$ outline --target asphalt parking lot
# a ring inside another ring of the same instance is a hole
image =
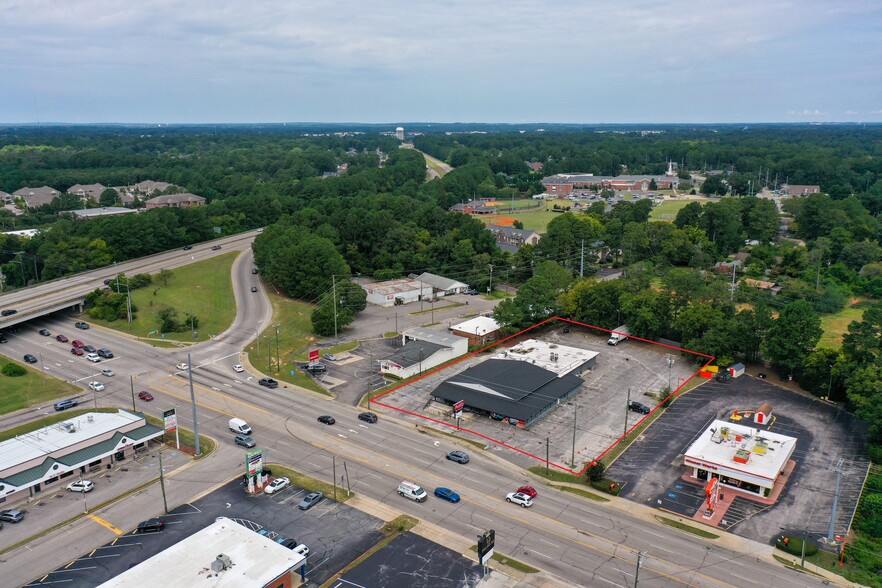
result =
[[[626,425],[631,426],[645,415],[627,410],[627,396],[653,408],[658,402],[657,397],[668,384],[668,358],[675,360],[670,370],[671,385],[675,388],[696,372],[696,365],[688,358],[661,346],[629,339],[616,346],[607,345],[608,335],[588,328],[574,326],[565,334],[563,324],[550,331],[530,336],[554,343],[598,352],[596,368],[587,375],[579,393],[528,429],[519,428],[504,421],[494,421],[484,414],[464,413],[460,426],[497,441],[488,445],[489,449],[522,466],[536,465],[536,458],[504,449],[508,445],[544,460],[546,455],[546,438],[550,444],[548,454],[551,462],[569,467],[575,450],[575,460],[577,469],[601,453],[622,435]],[[442,381],[494,355],[514,343],[508,342],[489,353],[467,358],[445,370],[431,374],[380,399],[384,403],[454,425],[450,407],[429,401],[430,394]],[[404,414],[397,415],[429,426],[442,427],[427,420]],[[574,413],[576,438],[573,443]]]
[[[468,588],[476,586],[482,580],[482,567],[475,561],[468,560],[460,554],[419,536],[409,533],[405,533],[395,539],[344,575],[331,586],[335,588]]]
[[[26,586],[44,586],[62,584],[69,588],[94,587],[123,572],[133,564],[144,560],[211,524],[219,516],[228,517],[256,531],[265,529],[271,539],[282,536],[304,543],[310,548],[306,586],[319,586],[381,539],[381,520],[341,504],[326,499],[305,512],[295,508],[306,492],[302,489],[289,486],[276,494],[247,496],[240,477],[196,502],[175,509],[164,517],[167,522],[166,530],[157,533],[135,534],[130,530],[113,541],[34,581]]]
[[[766,402],[772,405],[775,420],[769,430],[798,438],[797,446],[792,458],[798,463],[776,504],[768,508],[745,499],[738,499],[727,513],[723,527],[738,535],[767,543],[779,532],[779,528],[806,527],[815,537],[826,534],[831,514],[836,474],[831,468],[842,458],[845,474],[841,481],[838,511],[834,528],[837,534],[845,533],[853,516],[869,463],[864,447],[865,425],[852,415],[831,404],[795,393],[766,381],[747,376],[723,383],[709,381],[683,396],[670,406],[607,471],[607,477],[623,484],[622,496],[637,502],[658,506],[691,516],[700,502],[700,486],[684,483],[679,477],[686,471],[682,464],[682,456],[694,438],[716,418],[726,420],[734,409],[752,410]]]

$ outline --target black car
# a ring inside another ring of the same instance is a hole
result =
[[[318,422],[320,422],[324,424],[331,425],[335,424],[335,419],[331,416],[327,415],[323,415],[317,418]]]
[[[88,330],[89,329],[89,325],[85,322],[80,321],[75,323],[75,327],[78,329],[84,330]]]
[[[94,346],[88,345],[84,345],[82,348],[83,351],[87,353],[94,353],[96,352],[96,348]]]
[[[256,268],[252,268],[251,271],[252,274],[258,274],[258,269]]]
[[[378,417],[375,413],[369,412],[364,412],[359,414],[358,419],[365,422],[370,423],[378,423]]]
[[[55,411],[62,411],[68,408],[74,407],[78,405],[78,401],[75,399],[67,399],[55,403],[54,407]]]
[[[136,531],[137,533],[158,532],[163,530],[166,523],[164,519],[156,518],[152,518],[138,524]]]
[[[30,354],[25,354],[23,358],[26,363],[32,364],[37,363],[37,359],[34,355]]]
[[[108,349],[106,348],[102,348],[97,351],[98,355],[103,358],[108,359],[113,358],[114,356],[112,352]]]
[[[447,459],[453,461],[463,464],[469,463],[469,457],[467,453],[463,451],[456,450],[449,452],[446,456]]]
[[[271,378],[261,378],[258,383],[263,386],[267,387],[271,389],[274,389],[278,387],[278,382]]]
[[[643,414],[649,414],[651,410],[649,407],[639,402],[633,401],[629,401],[628,405],[629,411],[639,412]]]
[[[255,286],[251,286],[250,290],[253,292],[253,293],[258,291],[258,288]]]
[[[215,251],[218,250],[220,250],[222,248],[221,245],[214,245],[211,249]]]
[[[40,329],[39,332],[40,335],[45,336],[50,336],[51,332],[47,329]]]
[[[1,311],[0,312],[0,316],[9,316],[14,314],[17,313],[17,310],[11,309],[5,309]]]
[[[194,247],[191,245],[185,245],[183,248],[183,250],[188,251],[186,250],[190,250]]]
[[[8,339],[5,334],[1,333],[0,334],[0,343],[7,343],[8,341]]]

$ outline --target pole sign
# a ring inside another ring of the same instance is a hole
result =
[[[254,476],[262,471],[262,462],[263,458],[262,449],[256,449],[247,453],[246,454],[246,458],[247,476]]]
[[[454,409],[454,418],[459,419],[461,418],[463,409],[465,405],[465,400],[460,400],[454,404],[453,411]]]
[[[491,529],[478,537],[478,551],[479,563],[482,565],[486,565],[494,553],[495,541],[495,530]]]
[[[308,358],[310,362],[319,360],[319,353],[318,349],[313,349],[309,351]]]
[[[177,431],[177,423],[176,410],[177,409],[173,408],[163,410],[163,414],[164,428],[166,432]]]

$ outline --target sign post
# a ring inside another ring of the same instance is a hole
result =
[[[488,561],[490,560],[494,553],[495,541],[495,530],[490,529],[478,537],[478,556],[479,562],[482,566],[486,567]]]
[[[179,434],[177,424],[176,409],[173,408],[163,410],[164,431],[167,432],[175,431],[176,448],[180,450]]]
[[[454,412],[454,417],[457,422],[457,428],[459,428],[459,422],[462,416],[462,412],[465,404],[465,400],[460,400],[454,404],[453,410]]]
[[[311,362],[319,360],[319,353],[318,349],[312,349],[311,351],[310,349],[308,356],[308,360]]]

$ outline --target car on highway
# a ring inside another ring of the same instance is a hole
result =
[[[175,366],[177,370],[187,370],[189,369],[189,365],[186,363],[180,363]]]
[[[258,290],[257,286],[251,286],[250,290],[252,293],[256,293]]]
[[[97,352],[99,356],[106,359],[110,359],[114,357],[112,351],[106,348],[100,348]]]
[[[138,394],[138,398],[141,400],[148,402],[153,400],[154,398],[152,394],[146,391],[140,391]]]
[[[107,377],[111,377],[115,376],[115,372],[113,372],[113,370],[109,368],[105,368],[101,370],[102,375],[106,376]]]
[[[66,399],[55,403],[54,408],[55,411],[62,411],[66,409],[74,407],[78,405],[78,401],[75,399]]]
[[[90,328],[88,323],[81,321],[79,321],[75,323],[75,327],[78,329],[84,330],[88,330]]]
[[[86,344],[80,340],[74,339],[76,340],[71,341],[71,345],[76,348],[83,348]]]
[[[638,412],[644,414],[648,414],[652,411],[649,407],[639,402],[633,400],[628,402],[628,407],[630,411]]]
[[[70,351],[76,356],[82,356],[84,355],[84,351],[79,347],[72,347]]]
[[[253,268],[252,267],[251,272],[253,275],[258,274],[258,270],[257,268]]]
[[[369,412],[363,412],[359,414],[358,419],[365,422],[374,424],[378,422],[378,417],[375,413]]]
[[[95,391],[102,391],[106,388],[104,384],[100,382],[96,381],[91,381],[88,385],[90,389],[94,390]]]
[[[506,501],[511,503],[518,504],[523,508],[527,508],[532,506],[532,498],[531,498],[525,494],[517,492],[513,492],[506,495]]]
[[[1,311],[0,312],[0,316],[9,316],[14,314],[17,313],[17,310],[11,309],[5,309]]]
[[[256,443],[250,436],[242,434],[238,434],[234,436],[234,442],[238,445],[248,448],[255,447]]]
[[[89,480],[78,480],[67,485],[66,489],[71,492],[79,492],[86,493],[92,491],[94,488],[94,483]]]
[[[137,533],[158,532],[162,531],[164,528],[166,523],[164,519],[156,518],[152,518],[138,524],[136,531]]]
[[[262,378],[258,381],[259,385],[267,387],[271,389],[274,389],[278,387],[278,382],[271,378]]]
[[[528,486],[521,486],[515,491],[518,493],[524,494],[531,498],[535,498],[538,494],[534,487]]]
[[[237,373],[241,373],[245,371],[245,369],[243,366],[239,364],[235,364],[234,366],[233,364],[233,370]]]
[[[65,343],[69,341],[69,339],[65,336],[61,334],[59,334],[55,337],[57,341]]]
[[[266,486],[265,490],[264,490],[266,494],[272,494],[279,491],[283,489],[290,484],[290,480],[286,477],[280,477],[274,479],[271,483]]]
[[[39,330],[39,334],[42,336],[50,336],[51,334],[49,330],[44,328]]]
[[[221,245],[215,245],[210,248],[214,251],[220,250],[222,248]]]
[[[434,495],[439,498],[449,501],[453,503],[457,503],[460,501],[460,497],[457,493],[452,490],[448,488],[443,487],[439,487],[434,490]]]
[[[101,358],[95,353],[87,353],[86,358],[90,361],[94,363],[100,362]]]
[[[96,353],[96,351],[97,351],[95,347],[90,345],[84,345],[82,348],[85,352],[90,353]]]
[[[24,516],[24,511],[17,509],[6,509],[4,510],[0,510],[0,521],[11,523],[15,524],[23,520]]]
[[[193,246],[188,244],[183,247],[183,250],[187,251],[192,249],[193,247]]]
[[[336,422],[334,418],[331,416],[327,415],[323,415],[317,418],[318,422],[328,425],[332,425]]]
[[[324,496],[322,492],[311,492],[304,497],[298,505],[299,510],[307,510],[309,509],[322,500]]]
[[[26,363],[33,364],[38,362],[37,358],[32,354],[26,354],[22,357]]]
[[[1,333],[0,334],[0,344],[9,342],[8,341],[8,339],[5,334]]]
[[[465,464],[469,462],[469,457],[467,453],[463,451],[457,450],[446,453],[448,454],[446,456],[447,459],[458,463]]]

